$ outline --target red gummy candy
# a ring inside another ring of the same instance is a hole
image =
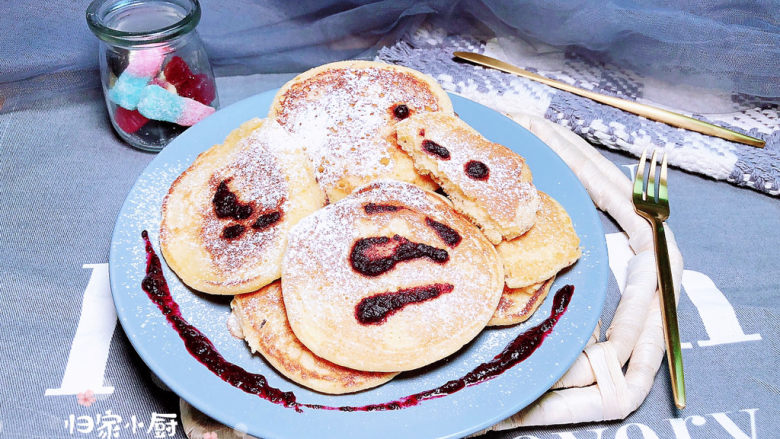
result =
[[[164,72],[166,80],[175,86],[178,94],[183,97],[191,98],[205,105],[209,105],[216,97],[216,91],[213,83],[206,74],[193,74],[186,62],[180,57],[176,56],[169,61],[164,68]]]
[[[216,95],[213,82],[209,80],[208,76],[205,74],[198,74],[191,80],[182,85],[182,89],[178,89],[180,96],[191,98],[205,105],[209,105],[214,99]]]
[[[175,86],[178,90],[180,85],[192,80],[194,76],[189,67],[181,57],[175,56],[168,62],[164,68],[164,74],[167,81]]]
[[[136,110],[128,110],[117,105],[114,118],[117,125],[126,133],[130,134],[134,133],[147,123],[148,119],[142,115]]]

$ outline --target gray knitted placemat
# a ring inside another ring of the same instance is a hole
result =
[[[668,152],[670,165],[773,195],[780,195],[780,121],[778,117],[778,102],[750,96],[724,94],[705,89],[660,82],[617,67],[602,63],[595,58],[574,50],[555,50],[530,44],[520,39],[509,37],[484,40],[464,34],[452,35],[432,25],[426,25],[392,46],[380,49],[377,60],[403,65],[422,71],[436,78],[447,91],[457,93],[498,110],[510,113],[519,111],[539,115],[569,128],[589,141],[639,156],[645,148],[663,148]],[[472,51],[494,56],[541,75],[593,91],[660,106],[766,140],[766,148],[760,149],[676,128],[650,120],[516,76],[455,61],[452,57],[453,51]]]

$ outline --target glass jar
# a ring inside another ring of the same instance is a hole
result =
[[[111,122],[119,136],[134,147],[150,151],[159,151],[171,140],[187,128],[215,111],[218,106],[218,100],[214,75],[203,46],[195,30],[201,15],[200,6],[197,0],[94,0],[88,8],[86,16],[89,27],[100,40],[99,59],[102,85]]]

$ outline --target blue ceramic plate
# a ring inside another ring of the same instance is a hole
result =
[[[570,269],[557,278],[548,299],[528,322],[514,327],[484,330],[476,339],[450,358],[418,371],[404,373],[381,387],[351,395],[333,396],[320,394],[298,386],[275,372],[260,356],[252,355],[244,342],[232,337],[226,328],[230,298],[200,294],[185,287],[163,262],[164,273],[185,318],[209,337],[226,360],[266,376],[271,386],[295,392],[299,402],[338,406],[357,406],[388,401],[436,387],[461,376],[498,354],[516,335],[548,317],[554,292],[567,283],[576,288],[568,309],[541,347],[530,358],[495,378],[452,394],[401,410],[377,412],[342,412],[305,409],[300,413],[246,393],[222,381],[188,353],[182,341],[140,287],[145,271],[145,254],[140,232],[147,229],[157,252],[161,202],[173,180],[193,162],[197,154],[220,142],[240,123],[253,117],[264,117],[276,91],[265,92],[222,109],[179,136],[148,165],[131,190],[119,214],[113,234],[110,253],[110,281],[118,317],[131,343],[151,370],[176,393],[204,413],[227,425],[261,438],[424,437],[458,437],[483,429],[513,414],[537,399],[567,370],[584,347],[599,318],[606,293],[608,266],[603,230],[595,209],[583,186],[560,158],[535,136],[511,120],[479,104],[451,95],[454,107],[460,117],[492,141],[506,145],[526,158],[537,186],[560,202],[571,216],[583,249],[583,257]]]

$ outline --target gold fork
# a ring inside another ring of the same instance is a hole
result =
[[[675,405],[681,409],[686,407],[686,400],[682,357],[676,310],[676,304],[669,255],[663,222],[669,218],[669,209],[667,183],[667,156],[665,152],[662,161],[656,201],[655,176],[658,150],[654,150],[651,160],[647,184],[644,183],[647,149],[642,154],[633,184],[633,202],[636,212],[650,222],[654,235],[658,283],[659,288],[667,356]]]

